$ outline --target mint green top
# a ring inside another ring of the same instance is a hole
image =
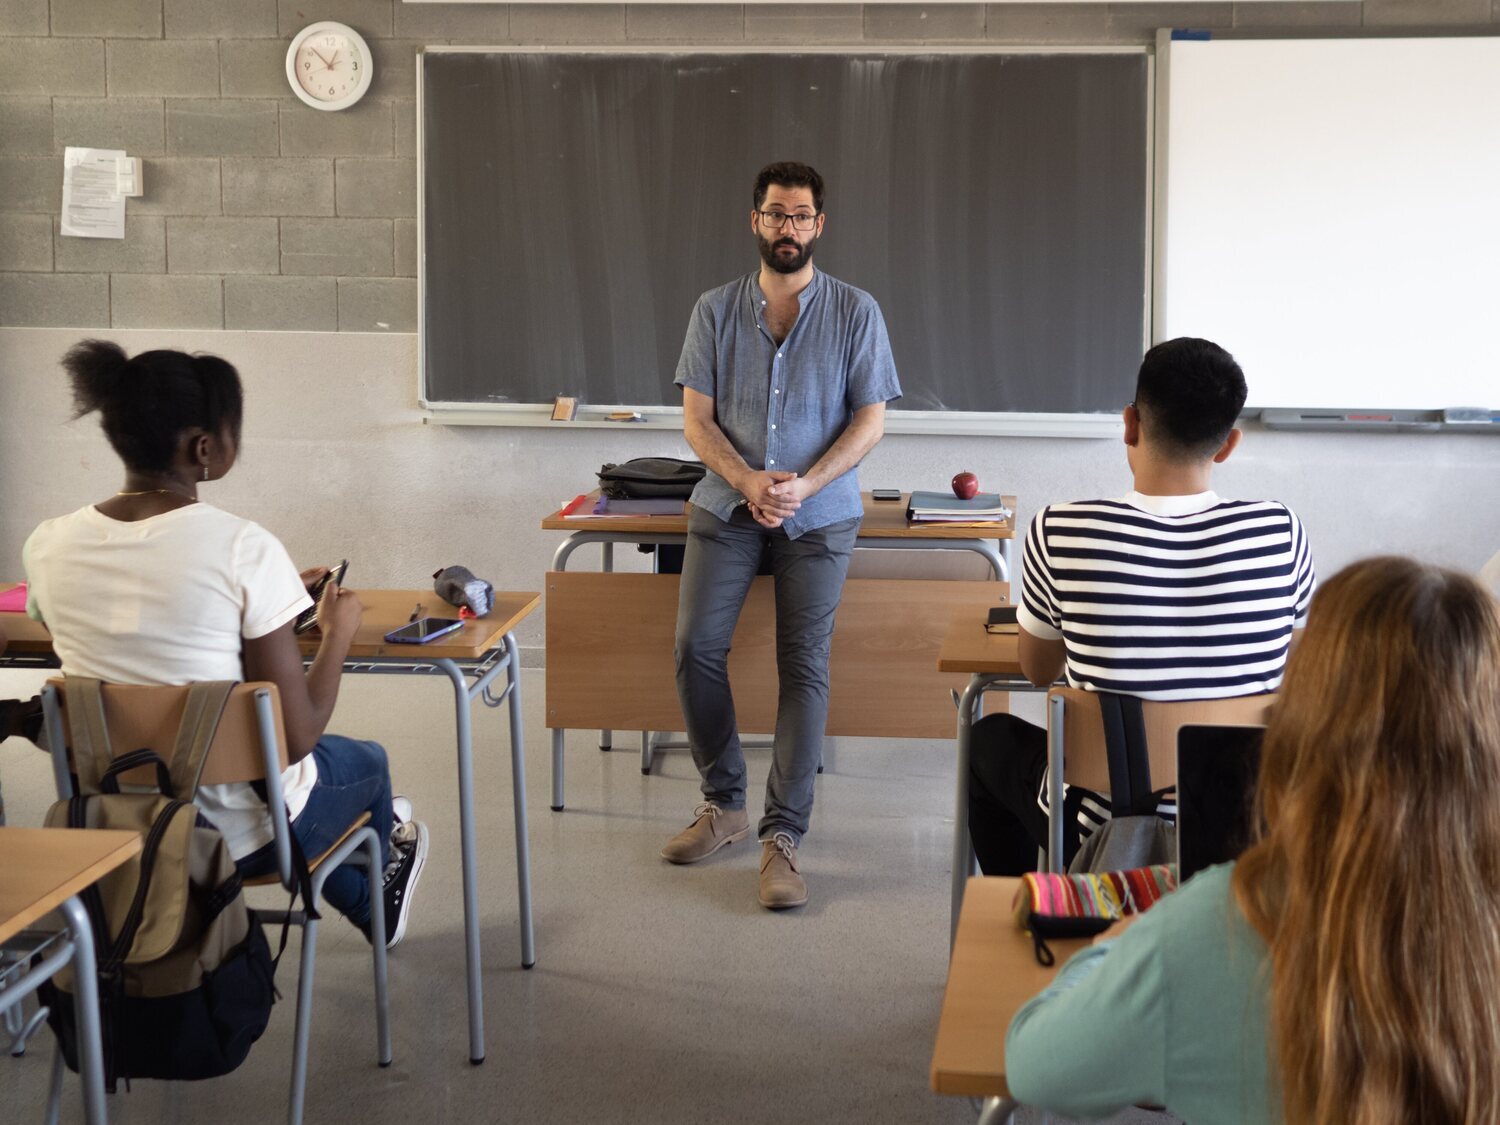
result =
[[[1021,1103],[1079,1117],[1100,1117],[1132,1105],[1159,1105],[1194,1125],[1257,1125],[1281,1121],[1279,1096],[1271,1086],[1267,1021],[1269,959],[1265,944],[1249,926],[1232,898],[1229,865],[1208,868],[1164,898],[1119,938],[1077,952],[1060,971],[1051,986],[1017,1012],[1006,1038],[1006,1075],[1011,1094]]]

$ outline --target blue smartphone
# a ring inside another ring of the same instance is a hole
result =
[[[459,619],[432,618],[428,617],[408,624],[385,634],[384,638],[388,643],[405,644],[423,644],[462,628],[463,622]]]

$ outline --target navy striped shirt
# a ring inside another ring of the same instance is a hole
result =
[[[1226,501],[1211,492],[1188,496],[1148,496],[1133,492],[1122,499],[1059,504],[1044,508],[1033,520],[1025,542],[1022,567],[1024,593],[1017,615],[1021,626],[1036,637],[1065,641],[1067,681],[1075,687],[1161,700],[1213,699],[1275,691],[1280,684],[1293,628],[1303,626],[1316,577],[1310,551],[1300,520],[1283,504],[1270,501]]]

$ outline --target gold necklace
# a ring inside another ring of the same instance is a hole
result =
[[[153,489],[136,491],[117,491],[116,496],[123,497],[134,497],[160,493],[166,493],[184,498],[191,502],[197,502],[197,497],[168,488]]]

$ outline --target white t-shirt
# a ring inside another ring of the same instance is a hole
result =
[[[268,635],[312,603],[284,546],[261,526],[201,502],[139,521],[123,522],[107,517],[91,506],[41,524],[24,544],[23,561],[29,583],[28,614],[48,625],[64,674],[137,685],[243,680],[242,641]],[[201,786],[195,802],[222,833],[233,857],[240,859],[273,840],[264,803],[248,783]],[[282,786],[292,818],[301,814],[318,774],[311,755],[283,771]]]

